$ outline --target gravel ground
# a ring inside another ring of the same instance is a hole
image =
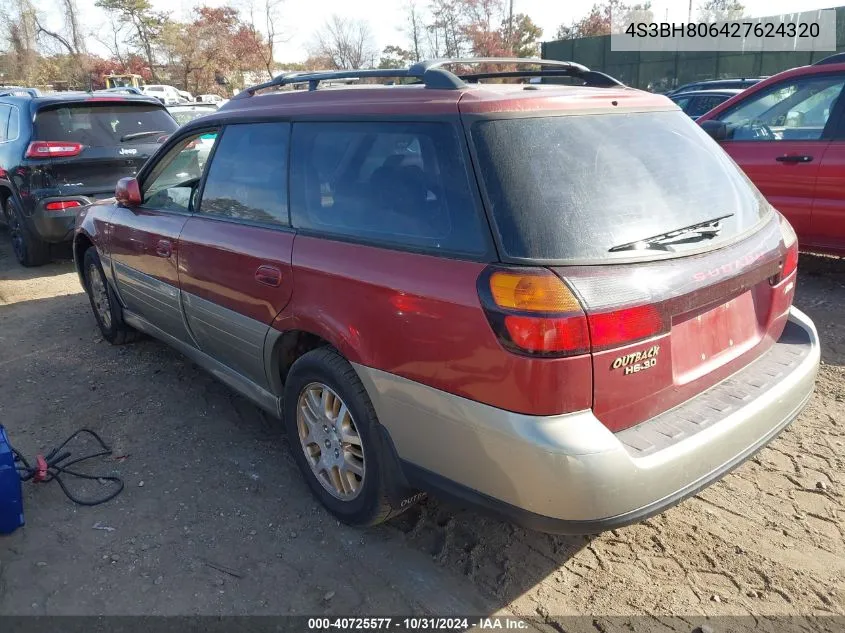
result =
[[[121,457],[102,466],[126,479],[126,490],[115,500],[92,509],[72,505],[55,485],[25,488],[27,527],[0,541],[0,614],[232,614],[517,613],[541,618],[580,614],[665,616],[842,614],[845,607],[845,542],[842,525],[845,473],[845,260],[802,255],[796,303],[815,320],[823,343],[823,362],[814,397],[798,421],[753,460],[692,499],[644,523],[593,537],[555,537],[532,532],[430,499],[387,525],[364,532],[338,525],[310,496],[289,454],[280,425],[169,348],[149,338],[122,348],[102,342],[69,260],[30,271],[17,266],[4,238],[0,253],[0,418],[15,445],[28,456],[55,445],[81,426],[99,431]]]

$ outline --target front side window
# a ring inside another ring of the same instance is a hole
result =
[[[469,173],[460,149],[458,132],[451,124],[437,122],[348,123],[297,123],[293,127],[291,162],[291,215],[295,226],[324,233],[437,252],[477,255],[487,252],[483,226],[470,187]]]
[[[273,122],[229,125],[225,128],[211,164],[202,195],[199,212],[203,214],[277,225],[288,225],[287,194],[287,162],[290,127],[288,123]]]
[[[152,209],[187,213],[193,209],[198,186],[209,154],[216,141],[218,131],[204,131],[185,138],[167,152],[149,174],[143,185],[143,207]]]
[[[845,84],[845,75],[826,75],[800,78],[785,81],[753,95],[721,115],[720,120],[727,124],[729,139],[739,141],[818,140],[822,138],[823,132],[835,104]]]

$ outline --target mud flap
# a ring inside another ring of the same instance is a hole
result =
[[[392,507],[397,510],[403,510],[424,499],[428,495],[418,489],[412,487],[409,483],[401,466],[401,462],[391,437],[385,427],[378,424],[379,438],[381,445],[379,454],[385,458],[381,460],[381,474],[382,480],[385,484],[385,491]]]

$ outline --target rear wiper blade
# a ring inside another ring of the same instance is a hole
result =
[[[120,138],[120,142],[124,142],[135,139],[141,138],[146,136],[150,136],[158,134],[165,134],[165,130],[155,130],[151,131],[145,131],[132,133],[124,135]]]
[[[712,238],[719,234],[721,230],[721,221],[733,216],[733,214],[728,214],[691,225],[649,237],[644,238],[631,242],[611,247],[608,252],[616,252],[628,250],[644,250],[649,249],[670,250],[669,246],[663,243],[683,235],[696,234],[702,238]]]

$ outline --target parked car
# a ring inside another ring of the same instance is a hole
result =
[[[165,105],[175,105],[186,101],[175,87],[167,85],[149,84],[141,87],[141,91],[145,94],[156,98]]]
[[[723,148],[740,166],[773,206],[786,216],[796,231],[801,249],[845,256],[845,100],[841,98],[845,77],[845,55],[835,55],[814,65],[792,69],[774,76],[722,104],[700,118],[698,122],[719,141]]]
[[[207,115],[216,112],[219,108],[217,105],[209,103],[186,103],[167,107],[168,111],[181,126],[199,117]]]
[[[664,93],[665,95],[670,97],[681,93],[701,90],[720,89],[736,89],[743,90],[757,84],[768,77],[759,77],[757,78],[737,78],[708,80],[689,83]]]
[[[793,230],[707,135],[664,97],[633,90],[575,63],[547,62],[548,74],[577,76],[586,86],[473,83],[496,72],[453,74],[441,59],[405,69],[311,73],[308,91],[271,90],[302,77],[274,79],[274,86],[246,89],[216,113],[191,121],[174,134],[136,176],[119,181],[115,199],[92,204],[79,216],[74,247],[75,263],[103,337],[114,344],[128,341],[140,330],[166,342],[284,421],[294,458],[315,495],[339,520],[369,526],[407,508],[429,491],[476,504],[525,525],[551,532],[594,532],[641,520],[702,489],[754,454],[796,417],[811,395],[819,362],[819,341],[811,320],[792,306],[798,252]],[[417,85],[319,88],[320,82],[350,76],[412,81]],[[196,140],[215,134],[215,148],[203,170],[196,160]]]
[[[15,91],[11,94],[0,91],[0,214],[7,224],[16,258],[24,266],[35,266],[49,262],[51,244],[70,241],[73,237],[75,211],[94,200],[113,196],[115,179],[136,174],[146,160],[160,145],[162,139],[179,127],[158,101],[144,96],[63,92],[39,96],[36,92]]]
[[[181,126],[202,116],[206,116],[215,112],[218,110],[218,106],[214,104],[193,103],[167,107],[168,111]],[[198,168],[202,169],[216,141],[216,135],[212,134],[202,135],[195,141],[195,145],[197,152]]]
[[[228,101],[219,95],[215,94],[204,94],[196,96],[196,101],[199,103],[210,103],[215,104],[219,106]]]
[[[707,112],[728,99],[743,91],[740,89],[712,89],[708,90],[700,90],[685,92],[670,96],[670,99],[674,102],[691,118],[695,120]]]
[[[177,92],[181,99],[185,102],[194,102],[194,99],[195,100],[193,96],[189,91],[177,90]]]

